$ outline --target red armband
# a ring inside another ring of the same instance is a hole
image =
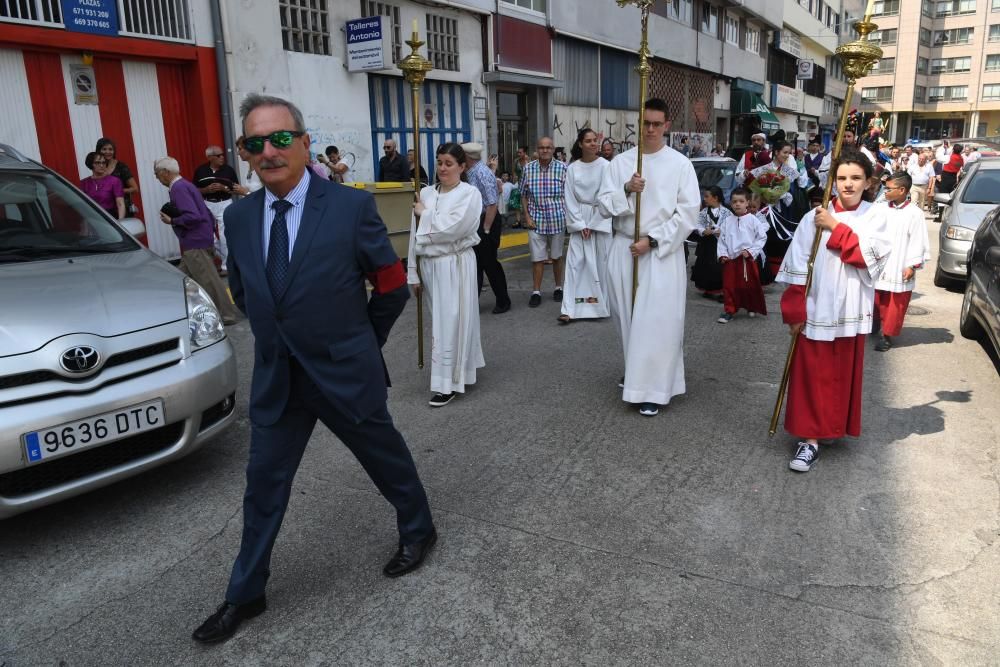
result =
[[[806,294],[804,285],[789,285],[782,294],[780,303],[783,321],[787,325],[803,323],[807,320]]]
[[[406,284],[406,273],[399,259],[393,264],[381,267],[374,272],[366,274],[367,279],[373,285],[373,294],[384,294],[398,289]]]

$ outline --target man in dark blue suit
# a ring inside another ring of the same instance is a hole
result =
[[[353,453],[384,497],[395,507],[400,538],[398,550],[382,571],[389,577],[400,576],[420,566],[437,537],[424,490],[406,444],[387,411],[387,375],[380,349],[408,299],[406,278],[370,194],[313,177],[307,168],[310,142],[300,110],[283,99],[250,94],[241,106],[245,147],[265,187],[228,208],[225,214],[230,289],[237,306],[247,315],[256,340],[249,410],[252,429],[241,548],[233,568],[224,604],[193,633],[194,640],[207,643],[229,639],[242,621],[266,611],[265,586],[269,575],[271,552],[285,512],[295,474],[317,419],[323,422]],[[366,294],[366,279],[374,286],[370,300]]]

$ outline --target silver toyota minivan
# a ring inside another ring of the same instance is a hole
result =
[[[113,221],[74,186],[42,165],[0,143],[0,519],[100,487],[186,455],[233,423],[237,374],[234,352],[213,302],[200,286],[135,240],[145,231],[140,220]]]

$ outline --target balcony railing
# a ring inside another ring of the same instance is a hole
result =
[[[119,35],[189,43],[194,41],[189,0],[117,0]],[[65,29],[60,0],[0,0],[0,21]]]

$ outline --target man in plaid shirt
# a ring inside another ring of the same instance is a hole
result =
[[[529,242],[533,265],[533,292],[529,301],[529,307],[538,307],[541,302],[541,287],[545,260],[552,258],[554,278],[556,285],[553,297],[556,302],[562,301],[564,265],[563,254],[566,226],[566,218],[564,204],[564,190],[566,175],[566,165],[554,159],[554,143],[550,137],[542,137],[537,143],[538,160],[531,162],[524,167],[521,189],[522,206],[525,214],[525,225],[529,230]]]

